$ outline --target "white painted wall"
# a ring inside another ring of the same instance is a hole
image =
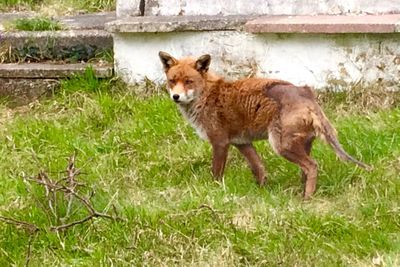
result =
[[[223,14],[221,15],[242,14],[297,15],[328,14],[343,14],[352,13],[356,14],[363,13],[400,13],[400,0],[299,0],[146,0],[146,15],[212,15]],[[128,14],[136,16],[138,13],[140,0],[117,0],[117,15],[124,16]]]
[[[138,16],[140,13],[139,4],[140,6],[140,0],[117,0],[116,9],[116,13],[117,17],[136,16]]]
[[[227,77],[232,78],[244,77],[253,73],[260,77],[270,77],[284,79],[299,85],[307,84],[319,88],[329,86],[333,80],[339,80],[345,83],[355,83],[361,81],[365,83],[374,83],[379,80],[397,85],[400,81],[400,56],[399,35],[310,35],[294,34],[288,35],[266,34],[253,35],[243,32],[221,31],[219,32],[198,32],[131,34],[127,35],[115,34],[114,39],[116,72],[128,83],[140,82],[146,77],[157,82],[164,82],[164,76],[158,56],[160,50],[165,51],[177,57],[192,55],[199,56],[205,53],[211,54],[212,58],[211,69]]]

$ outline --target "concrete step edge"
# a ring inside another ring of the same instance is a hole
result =
[[[59,22],[68,29],[75,30],[87,30],[94,29],[103,30],[105,23],[116,19],[115,12],[101,12],[95,13],[73,15],[57,17],[51,17]],[[34,12],[6,12],[4,13],[0,13],[0,30],[2,30],[2,25],[17,19],[37,17],[39,15]]]
[[[10,63],[8,64],[0,64],[0,78],[25,79],[54,79],[65,78],[70,77],[77,74],[83,74],[88,67],[92,67],[97,78],[105,78],[112,77],[113,73],[113,68],[112,64],[85,63],[65,64],[39,63]]]
[[[122,18],[105,24],[105,30],[114,33],[135,33],[170,32],[199,31],[220,31],[243,30],[252,33],[393,33],[400,32],[400,14],[379,14],[377,15],[325,15],[303,16],[288,16],[284,15],[262,16],[240,16],[236,15],[228,16],[219,15],[187,16],[153,16],[131,17]]]
[[[256,33],[326,33],[330,34],[335,33],[395,33],[399,31],[398,25],[400,21],[400,14],[381,14],[377,15],[354,15],[350,16],[342,15],[322,15],[310,16],[306,15],[296,16],[263,16],[251,21],[248,21],[244,27],[247,32]]]
[[[258,17],[254,15],[231,15],[227,16],[217,15],[200,15],[198,16],[143,16],[122,18],[105,24],[105,29],[110,32],[115,33],[141,33],[164,32],[198,31],[236,30],[240,30],[247,21]]]
[[[69,30],[67,31],[55,31],[33,32],[22,31],[20,32],[8,32],[0,33],[0,47],[5,45],[17,49],[21,49],[28,46],[38,47],[43,49],[47,47],[71,47],[79,45],[89,46],[90,45],[102,50],[107,49],[112,49],[113,45],[113,40],[112,36],[109,32],[102,30]]]
[[[71,30],[49,31],[14,31],[2,32],[1,35],[2,39],[13,38],[43,38],[47,37],[54,38],[89,37],[93,38],[94,37],[113,37],[110,33],[104,30],[92,29],[86,30],[88,29],[78,30],[73,29]]]

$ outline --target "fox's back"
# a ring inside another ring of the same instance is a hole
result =
[[[279,108],[279,104],[275,99],[268,97],[267,93],[269,89],[277,85],[290,85],[290,83],[279,80],[252,78],[231,82],[220,81],[208,89],[211,91],[206,95],[206,99],[208,108],[206,120],[217,120],[222,128],[226,131],[230,137],[239,138],[248,138],[252,139],[265,138],[268,131],[268,126],[277,113]]]

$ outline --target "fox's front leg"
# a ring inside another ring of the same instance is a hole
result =
[[[265,170],[261,159],[254,147],[251,143],[249,144],[237,144],[235,145],[246,159],[252,171],[252,172],[256,179],[258,184],[262,187],[265,183]]]
[[[227,158],[229,146],[229,144],[213,143],[212,142],[213,151],[212,168],[212,172],[215,179],[219,180],[222,178]]]

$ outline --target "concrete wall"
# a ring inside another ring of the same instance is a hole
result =
[[[200,31],[194,32],[150,33],[114,33],[115,68],[118,75],[130,83],[140,82],[146,77],[157,82],[165,81],[158,55],[160,49],[178,57],[190,55],[199,56],[203,53],[211,54],[213,58],[211,68],[224,76],[235,78],[253,75],[285,79],[299,85],[306,84],[319,88],[335,85],[344,88],[349,84],[382,82],[390,86],[400,83],[400,34],[254,34],[238,31]],[[293,14],[319,14],[400,13],[400,0],[235,0],[145,0],[144,15],[231,15],[266,14],[270,15]],[[139,14],[140,0],[118,0],[117,5],[117,13],[120,18],[127,16],[135,16]]]
[[[140,0],[117,0],[116,9],[116,13],[117,17],[136,16],[140,15]]]
[[[199,56],[203,53],[209,53],[212,57],[211,69],[230,78],[242,77],[252,75],[285,79],[299,85],[306,84],[320,88],[335,85],[346,87],[349,83],[369,83],[384,82],[389,86],[400,83],[400,57],[399,34],[380,35],[348,34],[329,35],[279,34],[262,34],[254,35],[243,32],[227,31],[217,32],[198,32],[130,34],[115,34],[114,38],[116,69],[125,81],[131,83],[140,82],[146,77],[157,82],[162,82],[165,78],[157,55],[160,50],[168,52],[177,57],[190,55]]]
[[[374,0],[145,0],[145,15],[215,15],[250,14],[287,15],[337,14],[384,13],[400,13],[400,0],[382,0],[378,1]],[[117,3],[117,15],[122,16],[135,16],[139,14],[139,8],[140,0],[119,0]]]

